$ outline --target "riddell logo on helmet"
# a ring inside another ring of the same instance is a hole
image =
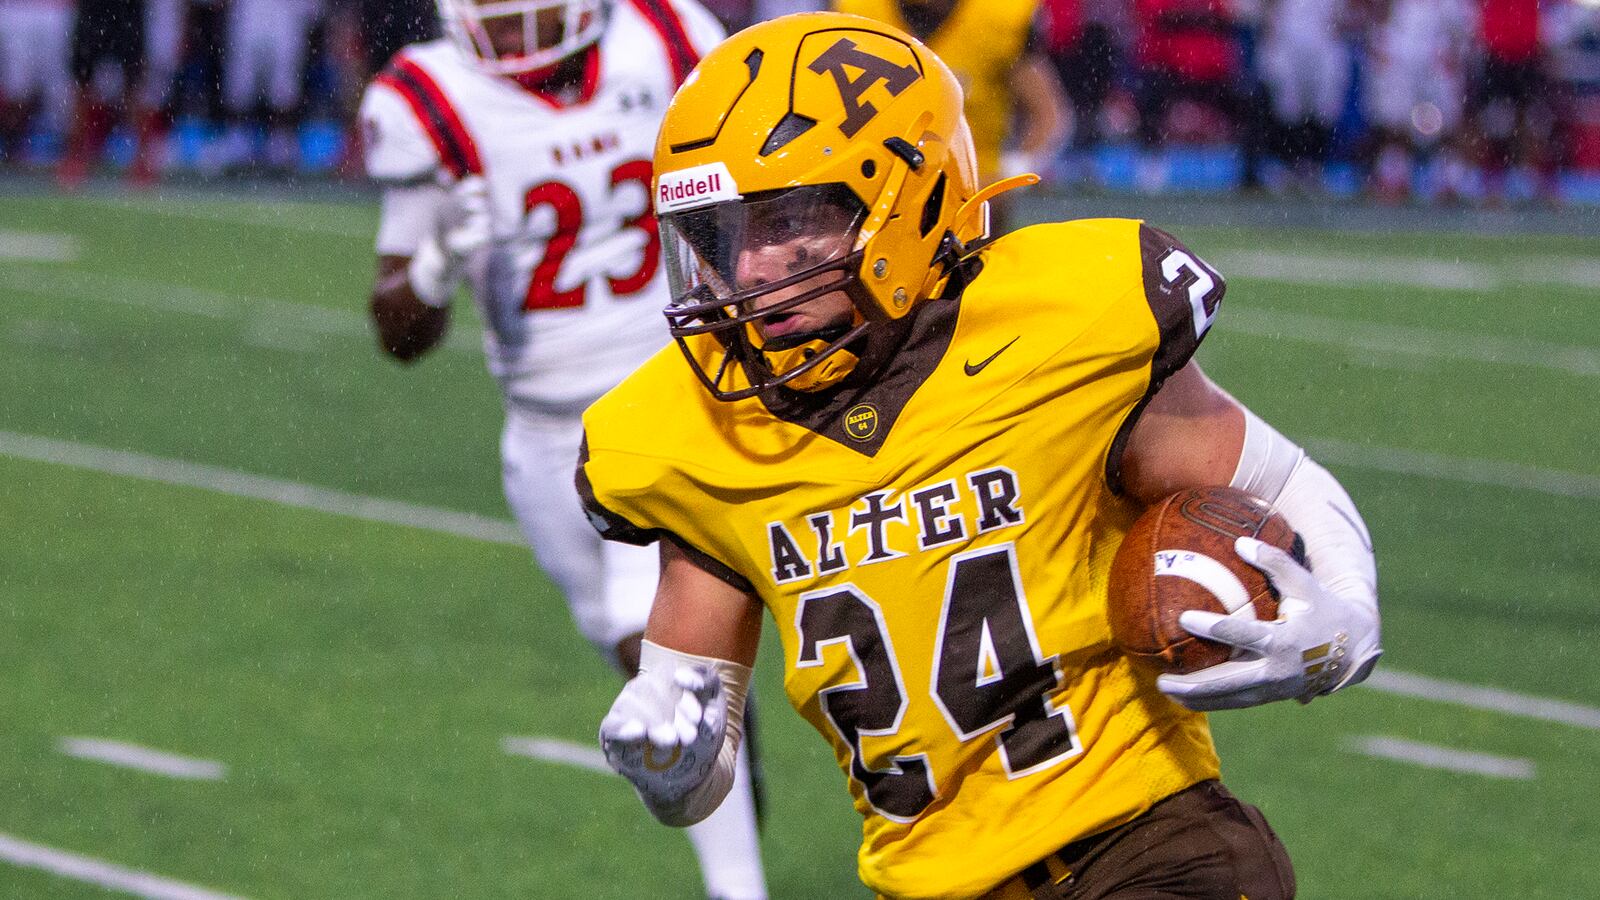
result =
[[[725,164],[721,161],[671,172],[663,173],[659,176],[656,197],[656,210],[658,214],[682,210],[718,202],[741,199],[736,185]]]

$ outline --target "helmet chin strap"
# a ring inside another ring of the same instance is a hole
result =
[[[859,357],[848,348],[841,348],[830,355],[814,368],[797,376],[785,383],[785,387],[802,392],[816,392],[832,387],[840,382],[854,370],[859,361]],[[827,345],[819,343],[819,347]]]

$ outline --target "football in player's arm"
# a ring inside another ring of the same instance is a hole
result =
[[[1364,679],[1380,654],[1375,566],[1367,532],[1348,495],[1324,468],[1206,377],[1192,357],[1220,310],[1222,276],[1168,234],[1137,221],[1105,219],[1032,226],[990,241],[984,201],[1024,178],[980,189],[955,76],[911,36],[867,19],[829,14],[780,18],[739,33],[710,54],[670,105],[657,143],[655,200],[674,297],[665,312],[679,348],[664,350],[588,410],[578,483],[596,528],[615,541],[662,544],[663,566],[638,676],[626,685],[599,729],[606,756],[662,822],[688,824],[716,808],[733,775],[745,693],[766,607],[776,620],[790,702],[832,745],[864,824],[858,867],[865,884],[885,897],[1054,896],[1060,881],[1099,897],[1157,883],[1172,896],[1276,898],[1295,892],[1289,857],[1258,811],[1224,790],[1204,711],[1327,695]],[[1182,487],[1229,484],[1270,501],[1304,537],[1310,568],[1271,548],[1241,539],[1238,553],[1269,576],[1284,599],[1277,621],[1241,622],[1185,614],[1185,628],[1240,649],[1232,661],[1187,675],[1153,675],[1113,649],[1106,620],[1106,576],[1120,540],[1145,506]]]

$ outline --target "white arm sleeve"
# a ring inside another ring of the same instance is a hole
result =
[[[414,256],[421,245],[435,233],[442,212],[450,194],[442,187],[431,182],[408,186],[391,186],[384,189],[381,202],[379,225],[375,243],[377,254],[387,256]]]
[[[750,667],[729,661],[679,652],[644,640],[641,645],[640,674],[655,670],[668,678],[681,665],[708,669],[718,675],[723,687],[719,702],[724,704],[725,729],[721,748],[705,779],[673,804],[656,803],[641,793],[646,805],[659,821],[670,826],[683,827],[698,823],[715,811],[731,789],[736,771],[738,750],[742,737],[744,707],[752,671]]]
[[[1350,497],[1332,474],[1307,456],[1306,452],[1247,409],[1244,446],[1231,485],[1270,502],[1303,538],[1311,569],[1318,581],[1335,594],[1377,611],[1376,566],[1370,534]]]

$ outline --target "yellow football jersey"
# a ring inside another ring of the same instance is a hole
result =
[[[953,70],[964,90],[964,109],[972,132],[981,176],[986,182],[999,178],[1000,151],[1008,134],[1013,105],[1010,75],[1023,56],[1039,0],[957,0],[947,19],[929,35],[917,35]],[[835,11],[870,17],[909,33],[917,33],[907,23],[898,0],[834,0]]]
[[[579,483],[597,527],[610,538],[638,542],[669,536],[710,570],[759,596],[776,619],[791,704],[832,744],[865,823],[858,867],[867,886],[894,898],[978,895],[1072,840],[1124,823],[1174,791],[1219,774],[1206,719],[1174,704],[1111,646],[1105,607],[1109,562],[1140,508],[1116,491],[1119,451],[1144,400],[1194,353],[1223,296],[1222,278],[1168,235],[1133,220],[1089,220],[1026,228],[984,250],[981,270],[958,297],[922,302],[898,356],[867,386],[844,385],[825,395],[719,402],[709,396],[674,347],[664,351],[589,409]]]

